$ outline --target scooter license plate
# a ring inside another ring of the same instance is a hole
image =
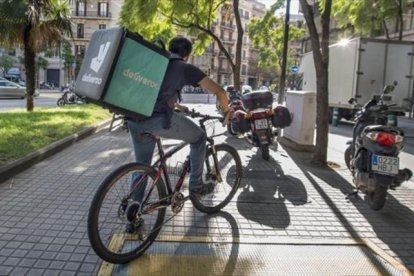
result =
[[[397,157],[382,156],[373,154],[371,160],[371,167],[372,171],[375,171],[379,173],[391,175],[395,175],[398,174],[399,166],[399,158]]]
[[[260,120],[256,120],[254,121],[255,125],[255,128],[258,129],[267,129],[268,127],[268,123],[267,119],[258,119]]]

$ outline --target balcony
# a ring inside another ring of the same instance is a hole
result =
[[[222,52],[220,52],[219,57],[222,58],[227,58],[225,54]],[[234,54],[233,53],[229,53],[232,59],[233,57],[234,59]]]
[[[226,24],[225,22],[221,22],[220,25],[220,27],[225,28],[231,30],[233,30],[237,27],[233,24],[228,24],[228,23]]]
[[[221,74],[230,74],[232,73],[230,69],[229,68],[219,67],[218,68],[218,73]]]
[[[74,11],[76,10],[72,11],[72,16],[75,18],[89,18],[94,19],[98,18],[101,19],[105,18],[109,19],[112,18],[111,14],[110,12],[104,13],[105,12],[98,13],[98,11],[85,11],[87,12],[81,11]]]
[[[230,45],[234,45],[235,43],[235,41],[234,40],[226,39],[228,40],[223,39],[222,42],[224,44]]]

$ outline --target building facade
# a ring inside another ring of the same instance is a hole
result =
[[[258,1],[252,0],[241,0],[239,4],[239,11],[244,32],[242,44],[241,57],[241,84],[246,84],[257,88],[261,83],[260,70],[257,66],[258,62],[258,58],[257,51],[252,47],[247,30],[247,26],[250,19],[263,16],[266,11],[266,6]],[[191,62],[209,74],[209,76],[223,86],[233,84],[233,74],[231,65],[225,55],[220,49],[217,42],[213,42],[206,50],[202,56],[196,57],[192,57]],[[233,8],[229,3],[220,8],[217,18],[212,27],[213,32],[221,41],[234,61],[236,51],[237,29]]]
[[[71,46],[73,55],[77,58],[82,59],[93,32],[99,29],[104,29],[118,26],[123,0],[70,0],[71,12],[73,27],[72,26],[73,39],[69,39]],[[239,10],[244,31],[242,46],[241,84],[248,84],[254,87],[260,85],[261,74],[260,70],[257,66],[258,62],[257,52],[252,48],[246,26],[251,18],[263,16],[266,11],[265,5],[255,0],[240,0]],[[224,55],[219,49],[217,43],[212,43],[202,56],[195,56],[189,61],[204,70],[213,79],[222,85],[233,84],[233,73],[229,62]],[[76,62],[69,68],[65,68],[62,56],[62,49],[54,49],[41,54],[48,62],[48,68],[39,68],[38,83],[44,82],[53,83],[55,87],[60,87],[73,81],[75,78]],[[219,14],[212,31],[219,37],[234,60],[236,49],[237,30],[232,7],[228,5],[223,5],[219,10]],[[16,49],[16,56],[22,56],[22,52]],[[24,71],[21,64],[19,67]]]

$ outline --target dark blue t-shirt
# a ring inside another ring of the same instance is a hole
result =
[[[168,116],[170,119],[175,103],[177,102],[179,94],[182,88],[186,85],[197,86],[200,81],[207,75],[194,65],[187,63],[181,59],[177,58],[171,58],[168,66],[167,67],[165,76],[160,89],[159,95],[156,102],[154,109],[153,116],[157,114],[164,113],[170,115]]]

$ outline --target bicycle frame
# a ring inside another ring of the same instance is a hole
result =
[[[170,200],[172,195],[177,192],[179,192],[182,186],[186,175],[189,170],[190,163],[189,156],[187,156],[178,180],[173,191],[172,184],[170,178],[168,174],[166,160],[182,149],[190,143],[186,142],[181,142],[176,146],[166,152],[164,151],[160,137],[149,133],[145,134],[156,140],[156,142],[159,154],[159,159],[154,162],[152,166],[155,170],[156,173],[155,178],[150,188],[144,197],[142,202],[146,202],[153,189],[155,185],[162,175],[164,176],[166,186],[167,190],[167,194],[168,202],[162,203],[163,199],[152,204],[146,208],[145,213],[152,211],[154,209],[168,206],[171,202]],[[207,137],[208,148],[211,148],[213,151],[214,164],[215,168],[214,168],[217,173],[217,179],[220,183],[222,180],[221,175],[218,166],[218,162],[216,153],[215,148],[215,143],[213,138],[223,134],[217,134]],[[207,116],[199,120],[199,124],[205,133],[206,131],[205,122],[212,119],[217,119],[222,117]],[[209,160],[205,160],[207,168],[208,174],[211,170],[211,166]],[[140,179],[139,183],[137,183],[137,186],[143,181],[146,179]]]

